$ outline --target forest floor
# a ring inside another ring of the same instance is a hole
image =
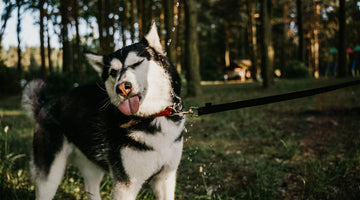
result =
[[[187,132],[184,137],[184,148],[182,160],[178,172],[176,199],[184,200],[193,199],[332,199],[360,199],[360,86],[351,87],[305,98],[198,117],[187,117]],[[30,122],[20,110],[20,96],[2,97],[0,103],[0,189],[1,199],[34,199],[34,187],[30,181],[28,165],[33,131]],[[194,106],[202,106],[209,101],[215,104],[248,99],[318,87],[353,80],[351,79],[302,79],[298,80],[278,80],[272,89],[263,89],[260,82],[207,85],[203,86],[204,95],[199,98],[185,98],[185,107]],[[86,199],[80,173],[70,165],[54,199]],[[101,194],[104,199],[111,199],[111,179],[106,175],[101,185]],[[138,199],[155,199],[147,183],[140,193]]]

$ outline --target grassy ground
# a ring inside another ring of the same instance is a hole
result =
[[[311,97],[295,100],[193,118],[189,117],[187,122],[183,156],[178,172],[176,199],[184,200],[191,199],[360,199],[360,85]],[[28,164],[32,137],[32,127],[19,108],[20,97],[0,98],[0,189],[1,199],[34,199],[34,187],[30,181]],[[215,104],[294,91],[347,81],[338,79],[324,79],[320,80],[278,80],[274,88],[265,90],[261,88],[259,83],[212,85],[203,86],[204,94],[201,98],[185,100],[186,107],[193,105],[203,105],[210,100]],[[70,166],[58,191],[55,199],[86,199],[83,189],[83,182],[77,170]],[[105,177],[101,186],[103,199],[111,199],[111,183],[109,177]],[[147,184],[140,194],[139,199],[155,199]]]

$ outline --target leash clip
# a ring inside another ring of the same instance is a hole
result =
[[[197,112],[195,115],[195,112],[193,111],[198,109],[198,107],[190,106],[188,111],[177,112],[172,115],[187,115],[187,114],[191,116],[192,117],[197,117],[199,116]]]

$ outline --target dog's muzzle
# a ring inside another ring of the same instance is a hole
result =
[[[116,93],[123,96],[127,96],[131,93],[132,89],[132,84],[130,82],[124,81],[126,82],[123,82],[116,86]]]

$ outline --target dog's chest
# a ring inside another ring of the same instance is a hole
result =
[[[150,148],[150,150],[142,151],[137,150],[130,147],[124,147],[121,151],[121,155],[125,171],[131,176],[148,177],[163,168],[176,168],[180,162],[182,151],[182,133],[184,126],[185,119],[175,122],[169,120],[164,117],[160,117],[153,121],[154,125],[160,130],[153,133],[139,130],[132,132],[129,135],[134,141],[142,143]]]
[[[129,137],[138,142],[142,143],[156,151],[161,151],[170,148],[174,144],[176,144],[184,129],[184,125],[185,119],[180,120],[175,122],[164,117],[160,117],[153,120],[150,124],[150,126],[156,127],[156,131],[152,132],[148,132],[147,130],[137,130],[130,132]]]

